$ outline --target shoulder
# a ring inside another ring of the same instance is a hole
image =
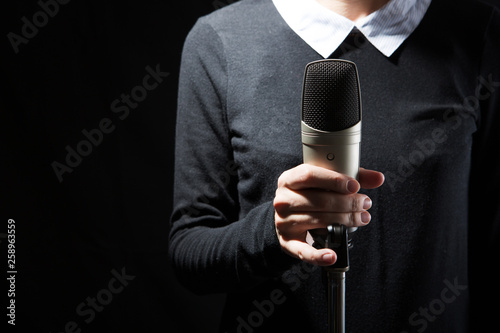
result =
[[[432,45],[450,52],[450,56],[458,57],[461,53],[469,61],[476,61],[480,58],[485,46],[492,37],[495,31],[498,31],[499,11],[494,6],[478,0],[433,0],[422,22],[420,27],[423,34],[419,35]]]
[[[491,4],[478,0],[433,0],[426,15],[432,17],[432,21],[436,23],[440,23],[441,26],[446,25],[451,30],[456,30],[467,29],[477,31],[485,28],[491,17],[498,15],[498,9]]]
[[[215,11],[208,15],[199,18],[187,37],[185,45],[192,51],[205,57],[207,53],[216,53],[228,63],[238,62],[242,59],[261,59],[263,53],[276,52],[276,46],[296,42],[290,35],[291,31],[282,18],[271,0],[242,0]]]
[[[488,27],[491,20],[496,18],[498,21],[499,11],[497,8],[491,4],[481,0],[457,0],[453,1],[445,0],[434,0],[438,2],[442,2],[442,5],[447,7],[448,16],[446,17],[450,20],[453,19],[453,23],[458,24],[462,27],[467,27],[472,30],[480,30],[485,31]]]
[[[200,18],[199,22],[211,25],[215,29],[227,27],[232,27],[234,28],[243,25],[249,24],[268,14],[270,9],[275,8],[271,0],[240,0]]]
[[[192,29],[189,37],[200,36],[197,38],[206,39],[212,37],[216,33],[218,39],[222,40],[233,39],[237,41],[252,36],[257,36],[262,34],[271,29],[279,17],[272,0],[240,0],[200,18],[198,20]],[[209,40],[204,41],[209,42]]]

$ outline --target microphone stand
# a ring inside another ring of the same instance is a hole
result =
[[[336,224],[328,226],[327,231],[328,231],[325,243],[325,247],[333,249],[337,255],[337,260],[335,264],[324,268],[327,274],[328,284],[328,333],[345,333],[345,274],[349,269],[349,249],[351,246],[348,236],[348,229],[344,225]]]

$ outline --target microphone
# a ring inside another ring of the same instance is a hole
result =
[[[342,173],[358,180],[361,134],[361,103],[358,73],[355,63],[346,60],[334,59],[326,59],[312,62],[306,65],[303,85],[302,106],[302,118],[301,125],[303,149],[303,159],[304,163],[322,167]],[[348,232],[353,232],[358,228],[348,228]]]
[[[361,135],[361,105],[359,81],[356,65],[351,61],[328,59],[312,62],[306,65],[303,85],[302,106],[302,119],[301,123],[304,163],[315,165],[339,172],[358,179]],[[316,229],[308,231],[314,241],[313,246],[317,248],[329,248],[334,249],[337,255],[337,261],[332,265],[325,268],[328,281],[328,333],[345,333],[345,283],[346,273],[349,269],[349,262],[350,234],[358,228],[348,228],[339,224],[334,224],[325,229]]]

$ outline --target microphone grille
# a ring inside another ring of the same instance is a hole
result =
[[[353,62],[342,60],[327,59],[313,62],[308,64],[305,71],[302,101],[302,121],[310,127],[322,131],[339,131],[350,127],[361,121],[361,110],[360,93],[357,70],[356,66]]]

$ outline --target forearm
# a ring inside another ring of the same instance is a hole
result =
[[[180,210],[174,211],[170,243],[170,256],[174,267],[180,281],[189,288],[198,293],[221,292],[248,288],[262,281],[279,275],[297,261],[282,252],[274,227],[274,209],[271,202],[266,202],[250,211],[245,217],[237,221],[227,224],[223,216],[210,216],[200,212],[182,215]]]

